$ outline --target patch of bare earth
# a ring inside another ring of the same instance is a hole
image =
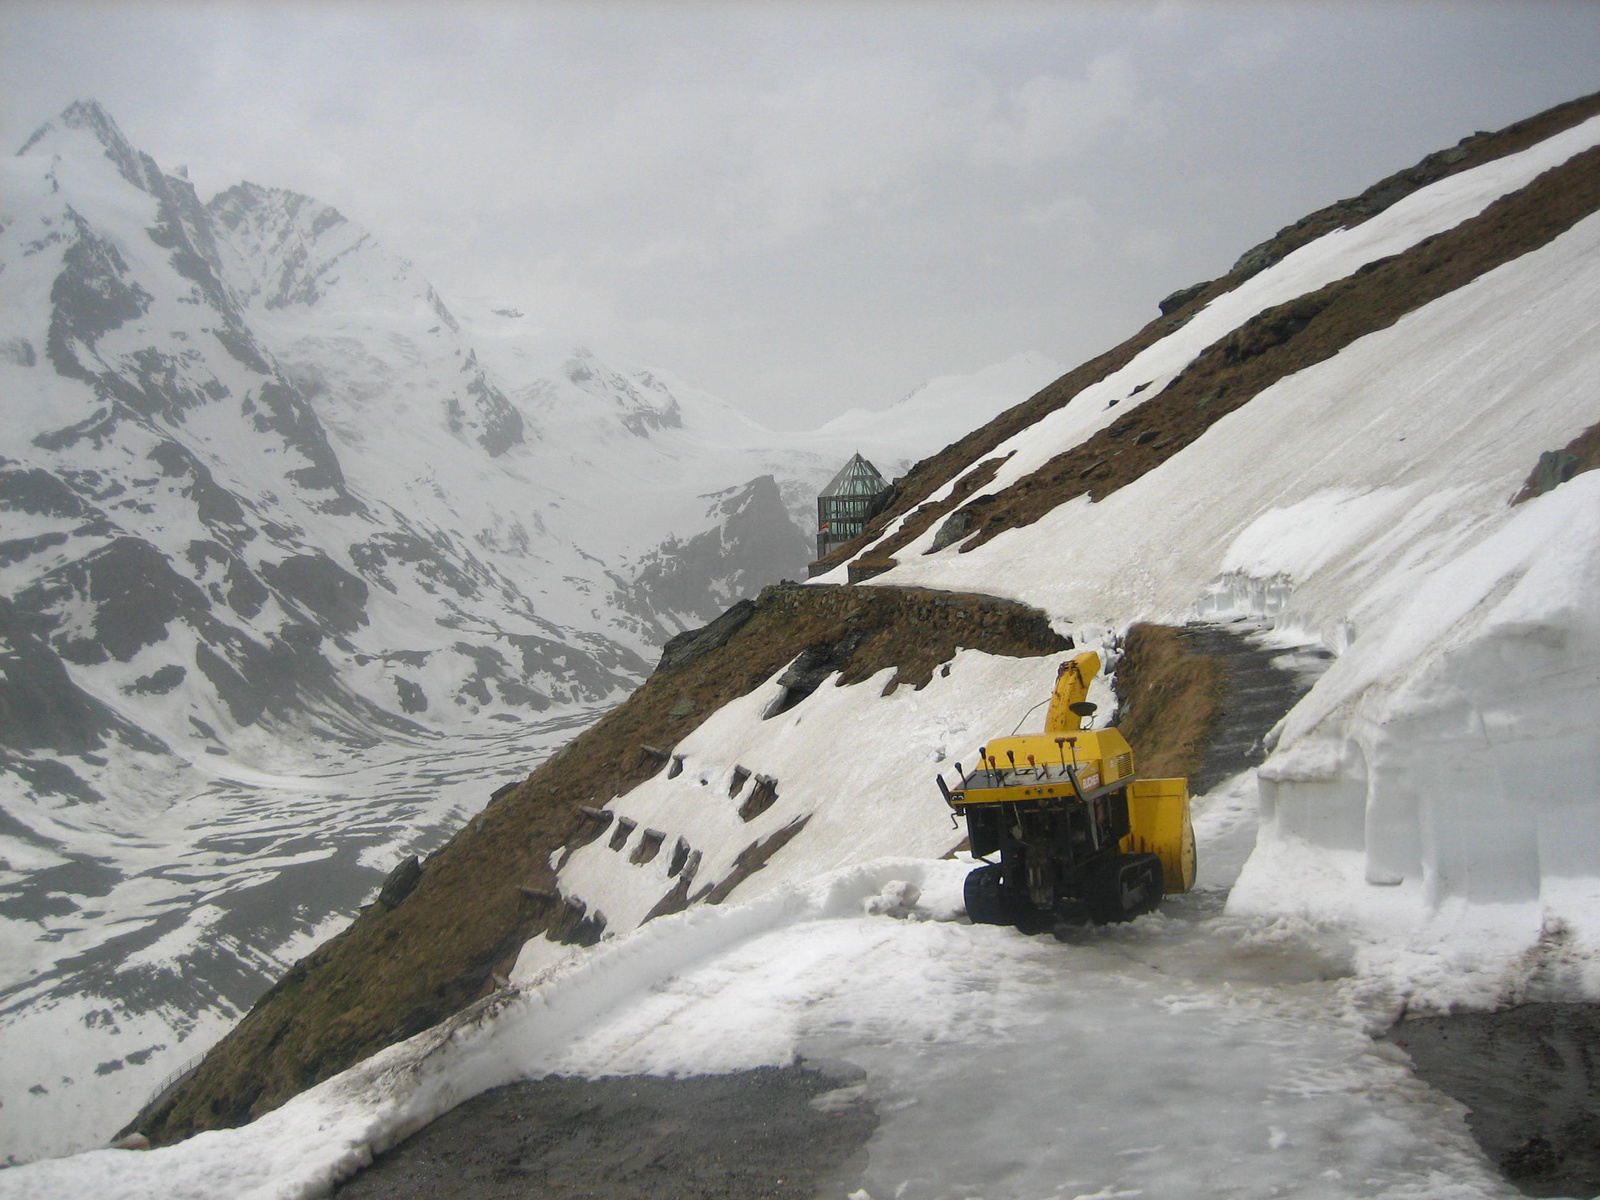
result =
[[[1198,774],[1224,697],[1225,673],[1218,657],[1195,653],[1177,627],[1140,623],[1132,626],[1125,637],[1114,680],[1118,706],[1116,724],[1133,750],[1139,776],[1147,778],[1193,777]]]

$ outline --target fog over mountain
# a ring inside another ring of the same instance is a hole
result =
[[[810,551],[814,490],[857,448],[891,475],[1060,374],[1056,363],[1026,355],[969,379],[936,381],[884,415],[853,413],[812,434],[772,434],[723,401],[660,373],[620,366],[528,330],[515,308],[462,311],[355,221],[310,197],[244,181],[203,202],[190,182],[132,146],[100,105],[79,101],[40,128],[0,170],[0,365],[8,416],[0,432],[0,951],[0,1027],[7,1042],[6,1153],[66,1148],[65,1111],[95,1123],[121,1111],[214,1036],[283,969],[364,902],[399,858],[434,848],[508,778],[638,685],[666,639],[779,578],[802,576]]]

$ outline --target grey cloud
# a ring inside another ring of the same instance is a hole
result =
[[[1600,10],[1591,5],[1113,5],[894,2],[875,5],[510,4],[481,6],[9,4],[0,56],[0,133],[13,145],[76,97],[97,95],[136,143],[166,165],[187,164],[203,193],[246,179],[317,195],[411,258],[450,296],[496,296],[558,336],[667,369],[778,424],[807,425],[852,405],[883,407],[932,375],[975,369],[1028,348],[1074,363],[1132,332],[1172,288],[1214,274],[1278,226],[1476,129],[1498,126],[1598,85]]]

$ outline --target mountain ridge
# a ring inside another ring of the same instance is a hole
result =
[[[1528,340],[1515,305],[1524,300],[1548,322],[1558,308],[1572,328],[1547,335],[1582,346],[1585,326],[1571,312],[1585,294],[1599,236],[1593,226],[1600,193],[1574,191],[1571,212],[1553,199],[1563,168],[1587,177],[1600,129],[1589,127],[1600,97],[1510,127],[1546,135],[1496,154],[1523,135],[1481,139],[1460,156],[1437,160],[1352,230],[1329,230],[1209,295],[1182,302],[1137,335],[912,468],[901,485],[901,499],[862,541],[846,548],[834,563],[868,563],[871,543],[906,532],[905,545],[928,552],[885,564],[889,573],[861,587],[844,585],[843,570],[802,590],[803,600],[775,590],[753,608],[775,614],[783,603],[806,606],[923,604],[916,620],[942,621],[941,603],[981,613],[987,600],[948,594],[981,586],[1043,609],[1058,637],[1067,631],[1114,662],[1128,620],[1247,614],[1310,623],[1284,631],[1349,657],[1336,663],[1267,741],[1274,755],[1262,770],[1264,824],[1260,865],[1245,870],[1240,901],[1295,916],[1299,896],[1285,885],[1287,863],[1323,890],[1316,894],[1334,911],[1390,919],[1360,888],[1403,888],[1426,942],[1428,905],[1475,899],[1465,865],[1431,859],[1421,833],[1392,833],[1420,820],[1420,783],[1380,792],[1406,772],[1406,755],[1468,753],[1428,723],[1435,717],[1400,714],[1420,730],[1416,744],[1385,741],[1384,705],[1436,697],[1448,710],[1439,720],[1466,728],[1473,713],[1453,708],[1487,669],[1459,649],[1497,638],[1489,598],[1460,621],[1431,593],[1454,586],[1455,594],[1509,596],[1523,570],[1482,549],[1490,541],[1517,543],[1520,530],[1551,521],[1554,529],[1591,493],[1592,481],[1552,492],[1542,516],[1506,514],[1516,485],[1546,440],[1565,444],[1593,423],[1583,404],[1564,392],[1556,403],[1548,393],[1589,361],[1572,349],[1560,356],[1563,375],[1516,353]],[[762,833],[738,853],[739,840],[710,844],[690,836],[713,823],[703,812],[725,780],[736,832],[757,770],[753,756],[811,717],[849,713],[863,746],[885,759],[907,747],[873,742],[870,723],[905,683],[933,685],[967,660],[953,646],[931,646],[927,673],[884,669],[869,685],[853,665],[848,619],[824,638],[803,618],[769,625],[738,700],[683,694],[674,727],[656,707],[671,711],[673,668],[485,810],[481,825],[423,871],[435,887],[456,887],[454,863],[496,853],[513,864],[492,877],[506,910],[470,935],[491,948],[480,989],[500,978],[536,987],[541,969],[570,961],[567,945],[602,936],[593,912],[603,904],[616,933],[673,907],[658,891],[694,862],[735,858],[751,868],[736,880],[735,898],[777,886],[812,864],[850,864],[854,844],[822,845],[820,813],[840,799],[807,788],[803,771],[771,779]],[[1204,408],[1190,382],[1178,385],[1193,363],[1265,359],[1269,351],[1322,337],[1314,318],[1333,307],[1330,298],[1375,279],[1403,311],[1398,320],[1379,309],[1329,354],[1311,354],[1162,460],[1154,449],[1137,457],[1138,470],[1103,494],[1048,495],[1037,521],[1013,524],[965,555],[937,545],[934,524],[962,506],[982,508],[996,479],[1010,486],[1110,428],[1175,385],[1190,408]],[[278,1101],[237,1087],[259,1073],[262,1029],[307,1014],[293,1035],[316,1044],[334,1038],[335,1014],[343,1003],[387,1012],[397,999],[360,984],[362,954],[373,954],[380,928],[414,937],[436,914],[420,889],[413,914],[368,912],[146,1123],[163,1138],[243,1117]],[[1496,383],[1481,395],[1463,385],[1425,394],[1429,408],[1412,415],[1390,400],[1407,389],[1426,391],[1408,372],[1424,346],[1445,347],[1461,362],[1476,337]],[[1501,214],[1528,205],[1550,219],[1550,233],[1515,242],[1514,252],[1482,269],[1468,254],[1451,267],[1451,230],[1480,237]],[[907,799],[897,774],[873,792],[878,816],[912,811],[933,822],[944,813],[930,785],[926,801]],[[1507,636],[1549,641],[1570,626],[1586,648],[1578,617],[1510,612]],[[1262,482],[1262,507],[1236,512],[1258,477],[1290,476],[1296,488],[1318,467],[1330,482],[1306,496]],[[1491,659],[1518,687],[1536,691],[1547,652]],[[958,753],[984,730],[940,731],[932,764]],[[510,920],[513,891],[561,911]],[[1455,284],[1409,308],[1414,274]],[[1373,476],[1350,474],[1344,485],[1322,435]],[[1493,386],[1540,398],[1537,410],[1497,403]],[[1235,446],[1229,474],[1209,473],[1207,456]],[[426,949],[409,964],[418,971],[451,972]],[[1383,951],[1400,976],[1421,949]],[[678,832],[684,856],[654,854]],[[1504,447],[1514,443],[1531,461],[1508,464]],[[1412,587],[1430,596],[1408,609],[1403,599]],[[754,620],[748,608],[731,610],[723,621]],[[833,760],[811,767],[818,788]],[[1458,578],[1470,568],[1485,572],[1464,588]],[[605,828],[614,854],[596,853]],[[1367,804],[1383,819],[1362,825]],[[1496,723],[1523,719],[1495,709]],[[1040,667],[1026,658],[1011,673]]]
[[[0,979],[0,1035],[8,1040],[4,1156],[74,1149],[86,1128],[108,1134],[143,1088],[216,1036],[289,966],[357,910],[397,860],[436,849],[526,757],[545,754],[641,683],[664,641],[805,565],[808,542],[799,528],[841,449],[828,435],[776,435],[664,372],[617,366],[578,346],[551,345],[514,316],[454,310],[411,265],[337,210],[287,190],[240,183],[202,204],[189,181],[133,147],[102,106],[74,103],[0,165],[0,372],[11,418],[0,432],[0,648],[14,666],[0,681],[0,926],[9,972]],[[903,455],[949,428],[948,410],[914,430],[882,429],[872,452]],[[979,388],[969,400],[979,412],[1015,398]]]
[[[1136,334],[1108,352],[1091,359],[987,426],[974,431],[943,453],[917,465],[893,503],[873,519],[857,541],[834,550],[825,561],[832,566],[849,560],[880,538],[884,530],[908,519],[910,513],[1018,432],[1066,404],[1084,388],[1109,377],[1158,340],[1181,329],[1198,312],[1311,241],[1336,229],[1357,226],[1377,216],[1419,188],[1526,149],[1529,145],[1580,124],[1600,111],[1600,92],[1568,101],[1491,134],[1475,133],[1448,150],[1433,152],[1411,167],[1390,175],[1351,199],[1337,201],[1280,230],[1277,234],[1242,254],[1227,275],[1178,290],[1161,303],[1161,313]]]

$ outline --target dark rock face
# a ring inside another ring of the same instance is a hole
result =
[[[289,472],[289,478],[309,489],[326,489],[339,493],[340,503],[334,511],[359,511],[360,505],[345,493],[343,473],[322,426],[309,404],[295,386],[283,380],[276,380],[262,385],[258,393],[254,423],[257,430],[280,434],[287,445],[303,454],[309,461],[309,466]]]
[[[1546,451],[1541,454],[1533,474],[1533,487],[1536,494],[1544,494],[1574,477],[1580,465],[1577,455],[1562,451]]]
[[[93,639],[66,637],[57,645],[63,656],[74,662],[101,662],[106,654],[126,663],[141,649],[166,638],[168,624],[181,615],[199,623],[209,608],[205,594],[189,579],[177,573],[159,550],[140,538],[124,537],[46,576],[43,581],[17,598],[20,604],[37,611],[87,606],[93,610]]]
[[[54,532],[38,535],[30,538],[12,539],[0,543],[0,567],[8,566],[22,561],[51,548],[65,544],[69,537],[64,533]]]
[[[73,519],[83,517],[87,510],[75,491],[43,468],[0,470],[0,510]]]
[[[398,676],[395,681],[401,710],[408,714],[418,714],[428,711],[428,701],[423,689],[415,682]]]
[[[410,856],[399,863],[387,877],[378,895],[377,901],[386,909],[395,909],[413,892],[423,875],[423,870],[417,856]]]
[[[59,375],[93,381],[95,373],[79,361],[73,343],[80,342],[91,352],[101,337],[146,314],[153,300],[149,293],[130,277],[129,268],[114,244],[96,234],[78,217],[75,239],[63,257],[63,269],[51,290],[52,313],[47,340],[47,354]]]
[[[975,526],[972,514],[964,506],[946,518],[937,531],[927,553],[936,553],[961,540],[971,532]]]
[[[186,479],[185,496],[193,502],[200,519],[229,540],[247,540],[254,535],[248,527],[243,508],[235,497],[216,482],[210,470],[182,445],[173,441],[163,441],[149,451],[148,457],[160,465],[165,476]]]
[[[1600,467],[1600,423],[1596,423],[1571,440],[1567,445],[1559,449],[1542,452],[1524,485],[1512,500],[1512,504],[1518,504],[1550,491],[1580,474]]]
[[[263,564],[259,571],[267,583],[322,620],[329,628],[340,633],[352,633],[368,621],[365,609],[368,597],[368,585],[321,553],[292,556],[275,565]]]
[[[103,747],[108,737],[116,736],[136,748],[157,751],[164,748],[74,684],[62,660],[47,641],[48,621],[20,609],[9,600],[0,597],[0,640],[6,668],[0,675],[0,745],[21,752],[42,751],[77,756]]]
[[[186,669],[175,664],[169,664],[149,674],[138,678],[135,682],[123,689],[125,694],[134,695],[163,695],[169,693],[183,681],[187,674]]]
[[[837,646],[827,643],[815,643],[805,648],[779,677],[776,683],[785,690],[781,696],[763,716],[770,718],[793,708],[810,695],[849,658],[855,649],[857,639],[848,636],[844,643]]]
[[[790,518],[773,476],[761,476],[740,487],[709,496],[714,527],[686,540],[670,539],[646,556],[631,583],[612,596],[619,608],[641,615],[660,628],[664,621],[681,626],[691,621],[711,621],[732,602],[758,593],[762,587],[783,578],[799,577],[811,555],[810,542]],[[659,630],[664,638],[670,625]]]
[[[234,232],[275,207],[283,210],[288,220],[275,232],[273,268],[263,287],[265,307],[270,310],[315,303],[322,297],[326,274],[336,269],[344,255],[314,261],[311,246],[317,236],[345,223],[344,217],[335,209],[321,205],[310,197],[278,189],[267,189],[247,181],[217,194],[207,206],[207,213],[228,232]],[[299,236],[302,215],[309,216],[309,239]]]
[[[479,420],[480,432],[476,440],[493,457],[497,457],[524,441],[524,424],[522,416],[499,389],[490,383],[473,358],[465,368],[474,371],[465,386],[466,393],[472,397]]]
[[[1162,315],[1169,315],[1181,309],[1203,292],[1210,286],[1212,280],[1205,280],[1174,291],[1159,302],[1158,307]]]
[[[695,659],[725,644],[755,612],[756,606],[753,600],[746,599],[738,602],[703,628],[686,631],[669,640],[663,648],[662,656],[656,669],[658,673],[666,673],[679,669]],[[682,713],[686,716],[694,710],[692,701]]]
[[[480,706],[499,702],[542,712],[557,702],[578,700],[626,686],[634,672],[645,665],[637,656],[612,645],[596,644],[577,647],[535,635],[505,635],[501,640],[510,654],[495,647],[457,641],[451,649],[474,663],[474,671],[459,687],[459,695]]]
[[[391,592],[398,590],[389,576],[391,564],[407,568],[430,583],[441,585],[463,599],[473,596],[489,576],[470,574],[462,565],[446,554],[437,543],[407,529],[376,534],[368,540],[350,547],[350,555],[357,569],[371,581]]]
[[[177,275],[192,284],[194,297],[218,312],[234,315],[237,329],[243,332],[236,308],[221,278],[221,267],[211,223],[192,186],[187,179],[165,174],[148,155],[141,155],[145,180],[143,188],[158,200],[157,223],[146,230],[154,244],[171,251],[169,264]]]

